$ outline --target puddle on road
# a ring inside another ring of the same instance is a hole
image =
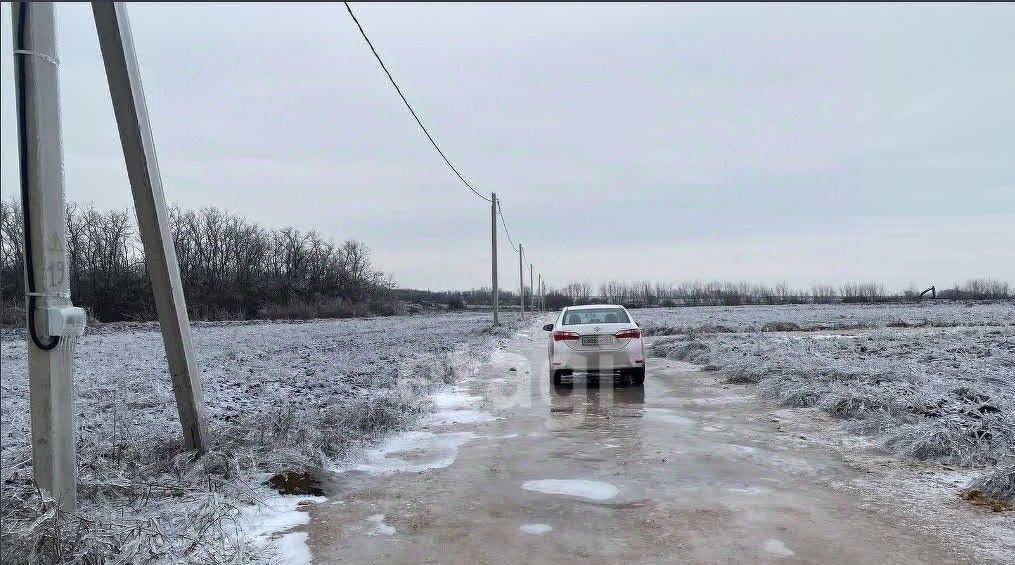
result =
[[[578,497],[593,500],[607,500],[613,498],[619,493],[619,488],[607,482],[579,479],[547,479],[527,481],[521,486],[526,490],[540,492],[546,494],[554,494]]]
[[[695,422],[689,418],[674,413],[670,410],[665,408],[647,407],[643,409],[646,418],[681,426],[690,426]]]

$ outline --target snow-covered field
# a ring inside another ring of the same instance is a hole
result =
[[[1015,324],[1015,302],[950,302],[929,300],[918,303],[890,304],[816,304],[757,306],[711,306],[687,308],[650,308],[634,310],[632,313],[641,324],[647,335],[664,335],[694,332],[730,332],[853,329],[884,327],[1009,326]]]
[[[118,558],[125,562],[298,562],[306,559],[305,534],[287,531],[308,519],[300,506],[321,501],[310,492],[299,497],[277,495],[264,483],[278,472],[429,469],[448,465],[470,432],[437,433],[417,427],[438,428],[445,422],[482,421],[491,417],[451,385],[468,378],[494,349],[494,340],[512,335],[510,326],[491,332],[487,314],[458,314],[294,323],[199,323],[193,330],[214,448],[196,461],[180,452],[180,432],[159,332],[152,324],[109,325],[91,329],[76,345],[75,370],[80,509],[72,516],[59,516],[32,486],[24,334],[9,331],[0,335],[2,516],[0,559],[3,563],[89,561]],[[945,460],[974,469],[991,482],[978,485],[988,493],[1011,496],[1015,485],[1015,304],[964,304],[935,302],[913,305],[769,306],[640,309],[633,312],[648,334],[655,334],[654,353],[724,370],[732,381],[758,383],[761,393],[790,406],[816,406],[847,420],[849,426],[902,455]],[[538,489],[576,489],[575,485],[535,484]],[[434,458],[421,462],[415,453],[426,445]],[[378,514],[378,536],[389,527]]]
[[[731,382],[757,383],[760,394],[788,406],[816,407],[846,420],[850,430],[869,436],[893,453],[922,460],[933,459],[977,469],[983,477],[972,486],[992,496],[1009,500],[1015,499],[1015,303],[926,303],[905,305],[816,305],[755,307],[648,309],[633,312],[647,333],[655,335],[653,354],[697,363],[725,373]]]
[[[442,390],[473,371],[490,352],[494,338],[510,334],[510,327],[491,332],[487,313],[287,323],[198,324],[193,332],[214,448],[198,460],[178,455],[181,435],[160,335],[152,324],[97,327],[79,340],[75,353],[75,373],[80,507],[76,514],[58,522],[50,504],[42,500],[32,485],[25,341],[21,333],[5,332],[0,343],[2,375],[2,522],[2,563],[66,561],[118,557],[124,561],[209,562],[238,559],[244,562],[299,559],[299,540],[276,536],[273,545],[263,523],[289,524],[296,516],[292,497],[282,502],[264,483],[274,473],[330,468],[394,432],[405,429],[453,400]]]

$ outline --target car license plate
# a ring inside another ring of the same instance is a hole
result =
[[[582,345],[590,346],[603,345],[608,345],[613,343],[613,336],[608,336],[593,335],[589,336],[582,336]]]

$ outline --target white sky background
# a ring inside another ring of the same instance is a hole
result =
[[[417,111],[462,173],[482,192],[498,192],[513,236],[552,283],[615,278],[660,281],[721,278],[800,285],[876,278],[891,287],[944,285],[983,275],[1015,281],[1015,26],[1015,5],[352,5],[359,18]],[[337,239],[363,239],[374,252],[377,265],[404,286],[439,289],[489,286],[489,207],[457,182],[406,112],[341,5],[131,5],[129,9],[167,198],[188,207],[219,206],[274,228],[293,224]],[[89,6],[61,5],[57,11],[68,198],[110,208],[132,205]],[[10,6],[4,3],[0,25],[2,108],[2,186],[5,199],[18,195]],[[502,242],[501,284],[517,286],[517,259]]]

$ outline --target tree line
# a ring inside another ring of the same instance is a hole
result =
[[[362,242],[350,240],[338,244],[314,231],[301,231],[292,227],[270,229],[218,208],[185,209],[175,205],[170,210],[170,228],[177,254],[188,309],[193,319],[206,320],[272,318],[342,317],[393,313],[399,308],[391,293],[394,283],[373,266],[369,250]],[[92,319],[103,321],[154,320],[156,314],[135,219],[130,210],[101,210],[90,204],[67,203],[66,211],[68,260],[73,304],[87,308]],[[23,315],[10,312],[23,307],[24,283],[23,225],[19,200],[0,200],[0,290],[7,323],[23,323]]]
[[[692,281],[673,284],[669,283],[631,282],[613,280],[594,286],[586,281],[575,281],[548,292],[547,302],[560,305],[577,305],[601,302],[647,306],[760,305],[816,303],[821,304],[842,302],[851,303],[875,303],[920,299],[921,290],[911,287],[899,292],[888,292],[882,284],[874,281],[845,283],[836,287],[832,285],[815,285],[808,288],[794,288],[784,282],[768,285],[731,281]],[[1007,282],[991,279],[979,278],[938,291],[937,297],[954,299],[987,300],[1015,298]]]
[[[188,309],[193,319],[206,320],[267,318],[276,319],[300,319],[388,314],[404,311],[404,303],[453,309],[491,305],[490,288],[442,292],[394,288],[394,282],[374,267],[367,246],[353,239],[338,244],[314,231],[301,231],[292,227],[270,229],[218,208],[185,209],[175,205],[170,210],[170,227],[179,262]],[[156,313],[134,216],[129,209],[101,210],[90,204],[69,203],[66,208],[68,262],[73,303],[87,308],[93,321],[155,320]],[[674,284],[609,280],[598,285],[578,280],[546,291],[547,308],[603,302],[640,306],[681,306],[816,303],[867,303],[919,299],[921,290],[913,288],[891,294],[878,282],[850,282],[838,286],[816,285],[802,290],[783,283],[764,285],[731,281],[693,281]],[[19,200],[0,200],[0,324],[17,325],[24,323],[23,225]],[[979,278],[938,290],[937,297],[956,299],[1005,299],[1015,297],[1007,281]],[[505,288],[500,291],[500,303],[506,307],[517,304],[518,294]],[[526,303],[533,301],[528,289]]]

